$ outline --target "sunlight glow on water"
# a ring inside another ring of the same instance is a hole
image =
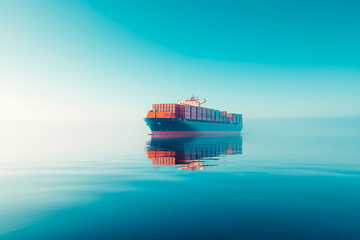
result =
[[[326,126],[333,126],[327,119],[321,124],[315,120],[307,120],[307,127],[302,130],[293,126],[304,127],[291,121],[279,123],[273,119],[273,123],[258,121],[251,122],[240,137],[164,139],[152,139],[141,129],[131,134],[116,126],[78,126],[64,124],[60,126],[30,124],[13,127],[8,126],[1,137],[0,200],[0,239],[53,239],[74,238],[97,239],[110,238],[133,239],[237,238],[266,239],[359,239],[360,205],[360,135],[356,121],[339,125],[337,131]]]

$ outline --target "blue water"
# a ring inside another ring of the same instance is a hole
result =
[[[125,128],[123,124],[73,123],[1,123],[0,152],[0,239],[226,239],[360,239],[360,118],[335,119],[247,120],[241,136],[212,138],[152,139],[146,134],[147,128],[140,122]]]

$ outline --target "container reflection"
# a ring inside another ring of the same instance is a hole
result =
[[[220,160],[216,157],[228,155],[242,154],[242,139],[241,135],[225,136],[188,136],[184,135],[182,136],[168,136],[164,137],[156,136],[152,136],[151,140],[147,144],[147,157],[152,160],[152,165],[179,165],[179,169],[190,170],[205,170],[205,167],[212,166],[218,166],[218,164],[210,163],[212,161]]]

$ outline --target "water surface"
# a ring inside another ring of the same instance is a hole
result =
[[[0,178],[0,239],[104,239],[108,238],[131,239],[240,239],[360,239],[360,143],[359,118],[291,120],[254,120],[245,122],[244,132],[240,136],[224,137],[168,139],[151,139],[142,123],[125,127],[121,124],[19,123],[1,123],[0,154],[1,159]]]

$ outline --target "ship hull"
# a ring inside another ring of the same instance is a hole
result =
[[[218,122],[214,122],[197,120],[170,118],[145,118],[145,121],[149,127],[153,134],[167,135],[178,134],[236,134],[240,132],[244,126],[241,124],[237,124]]]

